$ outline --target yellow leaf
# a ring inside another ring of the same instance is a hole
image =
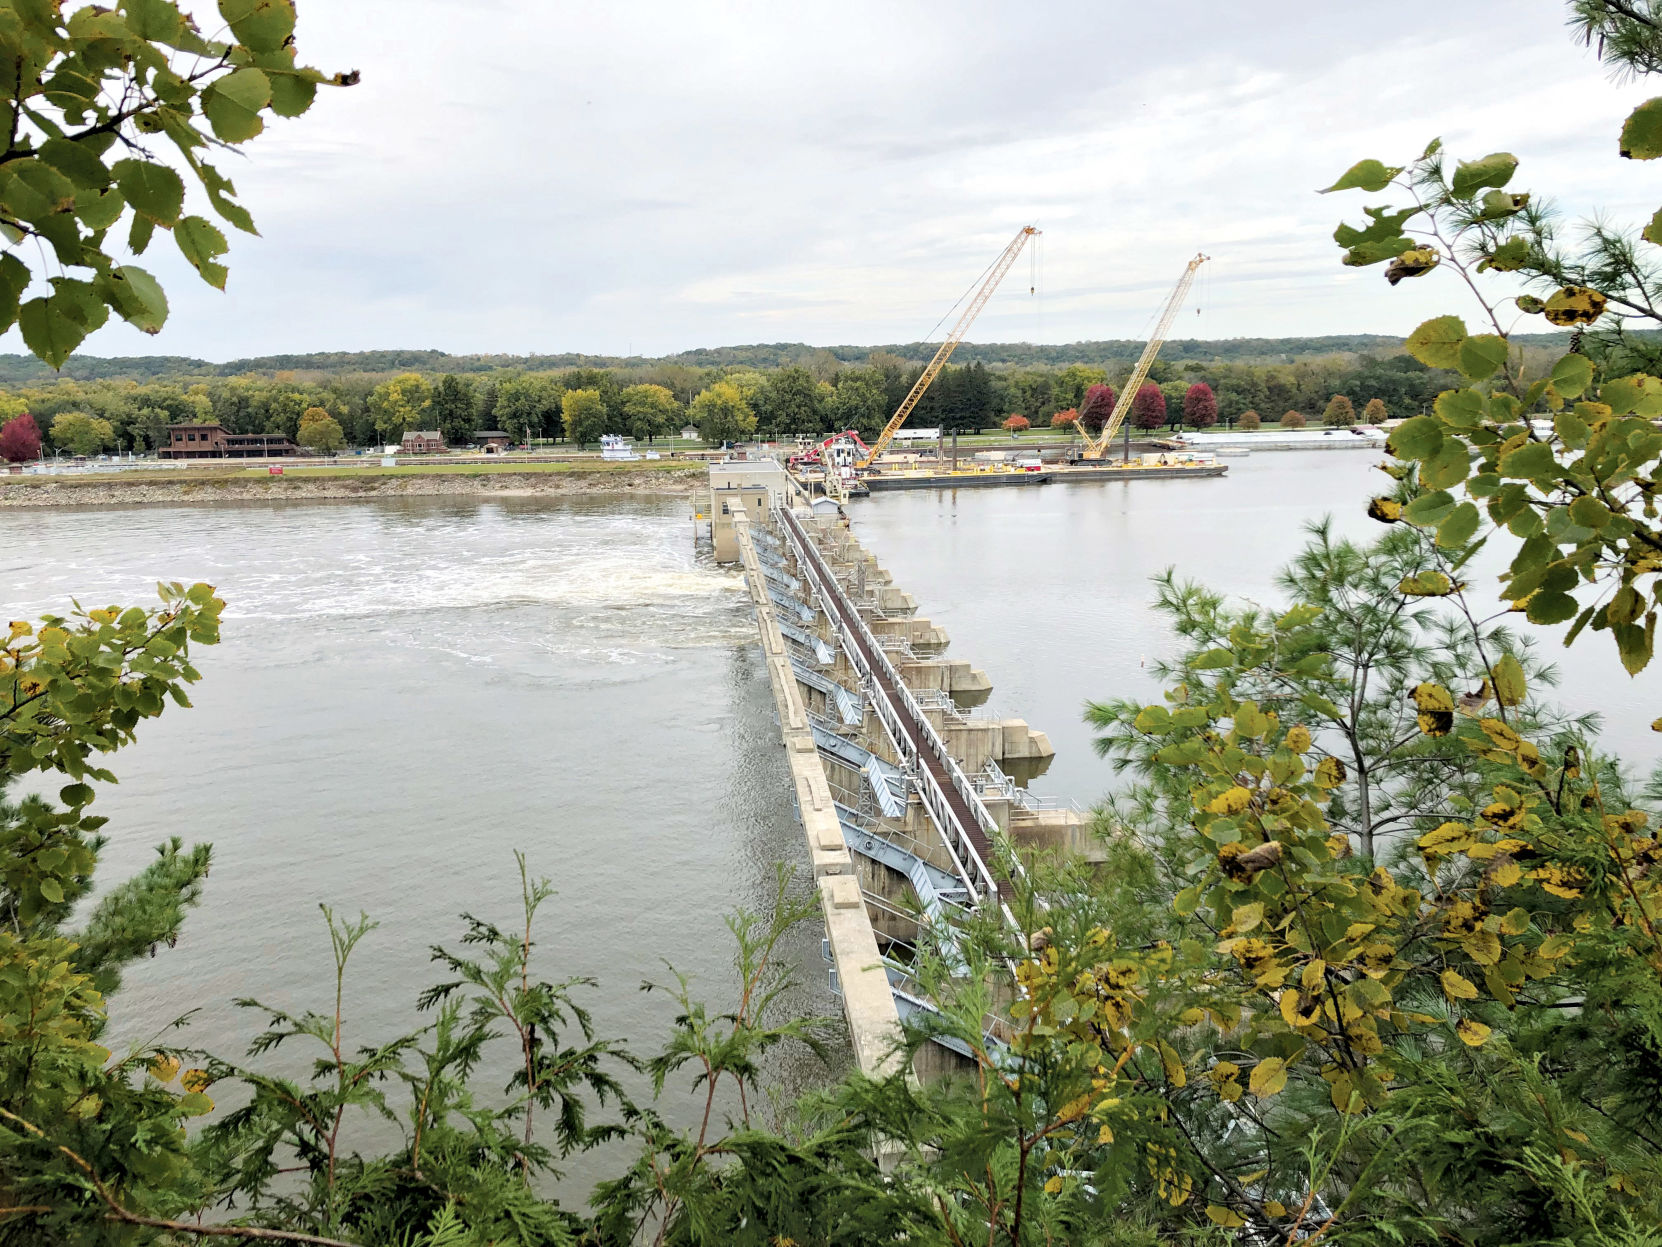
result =
[[[180,1063],[177,1059],[160,1053],[149,1064],[148,1069],[151,1076],[164,1083],[172,1081],[179,1071]]]
[[[1300,995],[1297,989],[1287,988],[1282,994],[1279,1002],[1281,1015],[1288,1026],[1295,1027],[1301,1025],[1299,1011]]]
[[[180,1079],[180,1086],[187,1092],[194,1092],[205,1091],[211,1084],[212,1080],[204,1070],[199,1068],[186,1069]]]
[[[1521,742],[1519,735],[1503,721],[1492,717],[1487,717],[1480,720],[1479,725],[1482,731],[1501,749],[1513,752],[1517,750]]]
[[[1477,964],[1488,966],[1499,964],[1503,951],[1499,938],[1493,932],[1480,930],[1461,941],[1461,945]]]
[[[1322,959],[1317,958],[1306,965],[1302,971],[1301,980],[1303,987],[1307,990],[1312,992],[1318,990],[1325,980],[1326,965]]]
[[[1266,1214],[1272,1217],[1283,1217],[1287,1215],[1285,1206],[1278,1201],[1272,1200],[1268,1200],[1264,1202],[1263,1207]]]
[[[1353,1111],[1359,1111],[1363,1106],[1360,1095],[1355,1090],[1351,1075],[1346,1073],[1334,1079],[1330,1089],[1332,1103],[1337,1111],[1348,1114]]]
[[[1063,1186],[1063,1178],[1059,1175],[1053,1175],[1045,1182],[1044,1187],[1045,1193],[1053,1195],[1060,1193]]]
[[[1333,788],[1343,783],[1346,777],[1346,771],[1342,763],[1336,757],[1326,757],[1318,764],[1314,776],[1314,781],[1319,787]]]
[[[1244,1226],[1246,1222],[1244,1217],[1229,1208],[1217,1205],[1209,1205],[1206,1209],[1206,1214],[1208,1218],[1218,1225],[1225,1228],[1236,1228]]]
[[[1476,999],[1479,993],[1473,984],[1453,969],[1445,969],[1440,976],[1443,989],[1450,999]]]
[[[1500,919],[1500,930],[1503,934],[1514,935],[1521,934],[1529,928],[1530,918],[1528,911],[1520,906],[1511,910]]]
[[[1257,1098],[1268,1098],[1276,1094],[1285,1087],[1287,1078],[1285,1061],[1281,1058],[1271,1057],[1260,1061],[1253,1069],[1249,1079],[1249,1089]]]
[[[1481,1046],[1491,1034],[1491,1028],[1485,1024],[1468,1019],[1462,1019],[1456,1026],[1457,1033],[1463,1042],[1469,1046],[1476,1047]]]
[[[1311,747],[1312,741],[1311,735],[1308,729],[1302,725],[1296,725],[1288,731],[1283,743],[1291,752],[1303,754]]]
[[[1111,1144],[1114,1140],[1114,1136],[1110,1127],[1104,1124],[1100,1126],[1098,1138],[1098,1144]]]
[[[1498,886],[1507,887],[1514,886],[1521,880],[1522,874],[1521,868],[1515,861],[1507,860],[1496,866],[1491,877]]]
[[[1224,792],[1210,802],[1206,808],[1208,812],[1220,815],[1232,815],[1243,811],[1250,805],[1252,794],[1246,787],[1234,786]]]
[[[1262,903],[1254,903],[1234,908],[1230,925],[1234,934],[1243,934],[1257,927],[1262,921],[1264,914],[1264,907]]]
[[[1346,940],[1359,940],[1376,929],[1376,924],[1357,922],[1347,927],[1345,934]]]
[[[1162,1040],[1159,1043],[1159,1050],[1166,1077],[1173,1086],[1181,1088],[1186,1085],[1186,1072],[1181,1057],[1169,1043]]]

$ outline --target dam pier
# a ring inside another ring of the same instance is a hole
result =
[[[1035,796],[1025,785],[1044,771],[1055,753],[1046,735],[1022,720],[976,713],[992,689],[986,675],[967,660],[947,655],[948,637],[860,544],[840,509],[815,501],[776,460],[711,464],[708,508],[717,562],[741,565],[755,616],[826,929],[825,947],[833,988],[841,998],[856,1059],[868,1075],[891,1073],[900,1018],[933,1007],[908,968],[926,924],[945,932],[963,913],[989,906],[1002,910],[1011,883],[1001,872],[1020,869],[1020,850],[1066,850],[1091,855],[1090,815],[1070,802]],[[913,1062],[919,1078],[960,1065],[971,1053],[947,1038],[926,1046]],[[994,841],[1007,837],[1018,853],[1001,859]]]

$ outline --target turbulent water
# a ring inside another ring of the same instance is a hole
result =
[[[203,675],[189,711],[170,710],[114,761],[121,784],[100,794],[95,810],[112,818],[102,881],[126,877],[170,834],[215,844],[214,871],[178,946],[136,966],[116,1007],[122,1037],[147,1037],[190,1006],[203,1005],[186,1041],[235,1055],[261,1019],[224,1008],[232,997],[255,994],[287,1009],[330,1005],[329,948],[318,902],[382,923],[361,947],[348,983],[348,1043],[387,1038],[416,1022],[414,996],[437,977],[427,946],[459,935],[462,909],[511,925],[518,901],[515,848],[560,890],[543,914],[542,947],[549,975],[594,974],[596,1027],[648,1050],[668,1032],[669,1000],[637,990],[643,979],[666,980],[668,958],[715,1004],[724,1003],[733,976],[725,912],[766,904],[776,861],[807,864],[745,595],[735,574],[695,558],[687,501],[422,500],[0,514],[0,584],[8,619],[62,609],[73,594],[86,606],[144,600],[158,579],[209,580],[227,601],[222,643],[193,655]],[[802,1007],[831,1010],[816,932],[805,931],[793,950],[807,982]]]
[[[416,1022],[414,996],[434,978],[427,946],[457,936],[462,909],[502,923],[516,917],[515,848],[559,888],[541,930],[549,974],[594,974],[602,984],[589,994],[598,1029],[649,1050],[668,1031],[669,1002],[636,989],[672,961],[715,1003],[733,980],[724,912],[765,903],[777,861],[807,865],[746,597],[736,574],[695,557],[688,501],[449,498],[0,513],[0,597],[9,618],[147,598],[158,579],[213,582],[228,602],[221,645],[200,651],[194,710],[170,710],[114,761],[122,783],[100,794],[95,810],[112,818],[102,881],[126,877],[169,835],[215,844],[215,869],[178,946],[136,966],[115,1005],[121,1037],[146,1037],[198,1004],[186,1041],[234,1055],[260,1020],[224,1007],[231,998],[256,993],[282,1008],[327,1007],[329,951],[318,902],[382,922],[357,955],[348,984],[347,1043],[385,1039]],[[1158,695],[1147,666],[1173,646],[1150,604],[1149,575],[1169,565],[1228,593],[1275,603],[1274,570],[1302,544],[1301,524],[1331,511],[1343,532],[1371,536],[1359,502],[1381,478],[1365,452],[1289,452],[1232,460],[1228,478],[879,495],[854,504],[854,530],[995,684],[990,710],[1023,717],[1048,732],[1059,756],[1036,788],[1092,803],[1113,783],[1080,718],[1086,697]],[[1627,680],[1602,636],[1588,636],[1561,659],[1567,705],[1607,712],[1609,742],[1636,763],[1654,759],[1662,674]],[[830,1011],[816,932],[805,930],[791,950],[805,981],[795,1006]],[[807,1061],[777,1071],[790,1083],[817,1076]]]

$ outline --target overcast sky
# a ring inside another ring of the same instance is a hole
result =
[[[308,116],[278,123],[224,163],[264,236],[233,235],[228,293],[203,286],[161,234],[143,262],[165,281],[173,316],[157,338],[114,324],[87,341],[85,354],[181,354],[216,359],[299,351],[432,347],[455,352],[654,354],[745,342],[882,343],[923,338],[1023,223],[1043,229],[1035,266],[1024,256],[976,325],[971,340],[1056,342],[1139,336],[1195,251],[1215,257],[1173,336],[1212,338],[1358,332],[1403,333],[1431,313],[1466,309],[1450,273],[1388,288],[1377,269],[1341,269],[1331,229],[1386,196],[1312,194],[1360,157],[1404,161],[1437,134],[1462,157],[1512,149],[1523,162],[1513,188],[1549,192],[1568,209],[1642,221],[1662,203],[1662,166],[1620,160],[1615,137],[1628,110],[1662,85],[1616,85],[1565,32],[1560,0],[1457,0],[1428,13],[1388,5],[1284,0],[888,3],[551,3],[544,0],[301,0],[301,58],[326,70],[360,69],[361,86],[322,92]]]

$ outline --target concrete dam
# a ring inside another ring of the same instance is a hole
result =
[[[1000,856],[994,839],[1007,837],[1016,850],[1063,850],[1091,855],[1090,815],[1071,803],[1036,797],[1025,785],[1044,770],[1054,753],[1047,736],[1022,720],[975,713],[992,689],[986,675],[966,660],[947,656],[948,637],[859,543],[839,506],[809,496],[779,463],[765,460],[710,465],[709,517],[717,562],[741,564],[754,612],[826,928],[825,950],[861,1070],[876,1077],[893,1071],[901,1017],[933,1007],[907,967],[926,924],[944,932],[969,910],[1003,909],[1011,882],[1002,872],[1021,869],[1020,854]],[[912,1064],[919,1078],[962,1065],[971,1052],[944,1038],[922,1048]]]

